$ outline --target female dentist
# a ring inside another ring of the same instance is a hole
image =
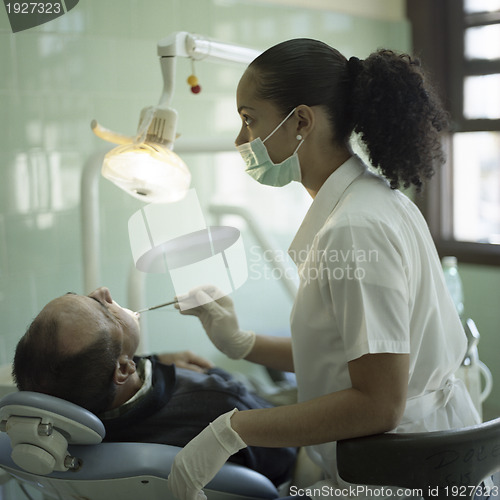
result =
[[[177,498],[191,500],[205,498],[201,490],[230,456],[247,445],[270,447],[306,446],[310,457],[322,468],[325,479],[305,490],[307,497],[342,497],[343,482],[337,475],[335,445],[337,440],[391,431],[413,432],[441,430],[474,424],[480,421],[464,386],[453,377],[467,350],[465,334],[443,280],[440,262],[424,219],[413,203],[396,189],[400,186],[420,188],[443,160],[439,135],[446,125],[446,118],[416,59],[381,49],[364,60],[348,59],[325,43],[308,39],[294,39],[271,47],[250,64],[237,88],[237,107],[243,123],[236,141],[250,175],[261,183],[280,187],[291,181],[301,182],[314,200],[288,251],[298,267],[300,284],[291,315],[291,338],[277,338],[240,330],[231,300],[212,288],[196,289],[181,300],[196,300],[197,306],[180,312],[198,316],[214,345],[231,358],[240,358],[297,374],[298,404],[268,409],[230,412],[220,416],[177,455],[168,483]],[[383,176],[371,172],[348,146],[353,131],[361,135],[372,164]],[[359,489],[357,498],[369,498],[370,490]]]

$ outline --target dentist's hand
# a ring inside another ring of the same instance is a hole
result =
[[[255,341],[255,333],[251,331],[242,331],[239,327],[232,300],[220,290],[212,286],[203,286],[191,290],[188,294],[178,297],[178,302],[175,306],[182,314],[197,316],[210,339],[218,349],[232,359],[241,359],[246,357],[253,348]]]
[[[237,433],[232,429],[230,420],[236,409],[220,416],[193,439],[176,455],[168,480],[168,485],[174,496],[180,500],[207,500],[202,489],[217,473],[231,455],[247,446]]]

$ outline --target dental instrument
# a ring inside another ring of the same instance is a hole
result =
[[[177,303],[178,301],[177,299],[173,299],[175,300],[171,301],[154,306],[136,311],[136,315],[138,313],[142,313],[148,311],[154,310],[160,308]]]

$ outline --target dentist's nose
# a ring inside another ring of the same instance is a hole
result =
[[[98,298],[110,304],[114,303],[109,290],[107,287],[100,287],[89,294],[89,296]]]
[[[249,141],[245,135],[245,131],[242,126],[242,128],[239,133],[235,140],[235,146],[237,147]]]

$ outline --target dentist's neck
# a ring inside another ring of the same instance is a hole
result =
[[[328,152],[324,151],[319,151],[315,158],[311,158],[310,162],[304,165],[302,172],[302,183],[312,198],[314,199],[322,186],[332,173],[336,170],[352,156],[352,153],[348,147],[341,148],[331,148]]]

